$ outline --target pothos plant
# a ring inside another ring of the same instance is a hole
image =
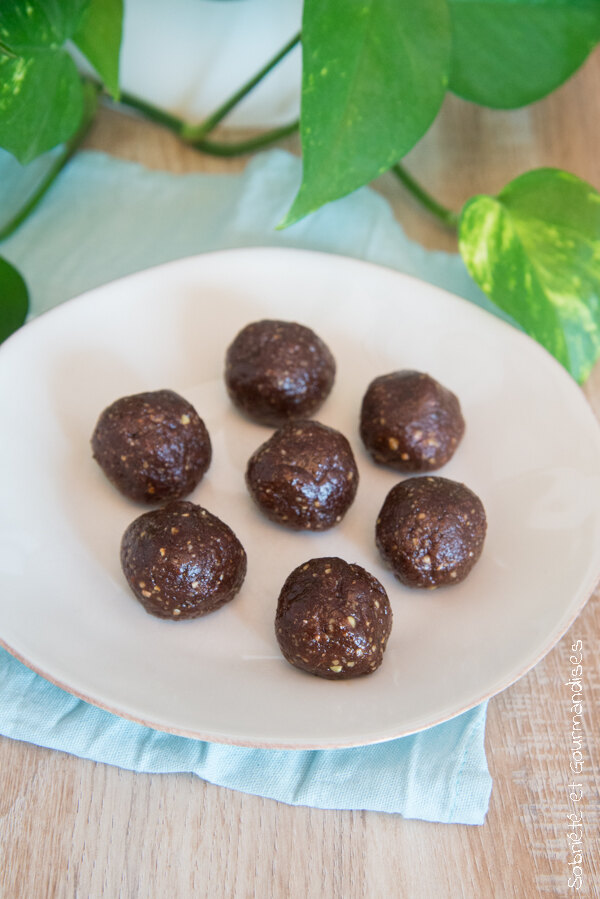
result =
[[[0,230],[1,241],[24,221],[80,144],[104,95],[109,96],[162,123],[202,152],[226,155],[252,152],[300,129],[303,158],[303,179],[298,194],[280,227],[286,227],[391,169],[424,206],[458,234],[459,248],[470,274],[491,300],[545,346],[579,382],[584,381],[600,354],[600,193],[573,174],[550,168],[529,171],[507,184],[496,196],[480,195],[470,198],[459,213],[443,208],[399,162],[432,125],[447,91],[490,108],[512,109],[534,102],[554,90],[578,68],[600,39],[600,0],[322,0],[304,0],[302,32],[294,37],[221,107],[199,125],[190,124],[120,90],[118,74],[124,0],[13,0],[0,4],[0,144],[24,164],[60,145],[36,191]],[[209,133],[246,94],[300,41],[303,60],[300,119],[241,144],[223,144],[208,140]],[[0,340],[25,321],[28,294],[22,277],[4,260],[0,260]],[[98,77],[81,76],[71,53],[73,46],[87,58]]]

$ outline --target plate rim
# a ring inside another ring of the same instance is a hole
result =
[[[232,737],[228,735],[202,732],[154,722],[91,697],[44,670],[43,666],[31,663],[0,636],[0,646],[18,661],[50,683],[76,698],[125,720],[162,732],[181,737],[240,747],[279,750],[320,750],[349,748],[372,745],[416,734],[456,718],[509,688],[535,667],[558,643],[581,613],[600,581],[600,564],[595,574],[590,574],[581,586],[581,600],[574,610],[552,630],[533,660],[527,662],[515,673],[452,712],[446,712],[424,724],[408,727],[399,726],[398,732],[375,735],[370,739],[331,741],[304,741],[283,742]],[[3,346],[14,346],[41,321],[43,323],[48,316],[67,314],[71,307],[95,300],[95,294],[115,285],[146,277],[152,273],[180,267],[195,266],[199,261],[223,256],[264,255],[320,257],[339,263],[372,268],[425,287],[479,318],[491,321],[502,330],[508,330],[517,340],[523,339],[527,345],[551,363],[563,378],[570,380],[582,408],[586,408],[591,420],[595,422],[600,436],[600,423],[582,389],[561,364],[540,344],[520,329],[471,301],[435,284],[386,265],[351,256],[319,250],[276,246],[226,248],[180,258],[139,270],[111,280],[85,291],[35,315],[5,341]]]

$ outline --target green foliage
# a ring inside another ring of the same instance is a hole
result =
[[[386,171],[406,153],[425,132],[437,114],[446,90],[450,48],[450,26],[446,0],[366,0],[346,3],[342,13],[338,0],[305,0],[302,37],[303,51],[302,107],[301,126],[304,172],[300,191],[284,223],[289,225],[328,202],[345,195]]]
[[[545,96],[565,81],[582,63],[600,38],[600,3],[596,0],[469,0],[449,0],[452,23],[452,63],[450,73],[450,89],[462,97],[489,107],[514,108],[528,104]]]
[[[460,250],[470,273],[487,295],[555,356],[579,382],[584,381],[600,354],[600,194],[591,186],[575,176],[556,169],[539,169],[527,173],[509,183],[497,197],[477,196],[468,201],[462,212],[459,229]]]
[[[16,269],[0,256],[0,343],[23,324],[28,310],[28,293],[26,285],[22,277]]]
[[[67,40],[73,39],[94,66],[112,94],[118,94],[118,69],[123,13],[123,0],[13,0],[0,4],[0,144],[24,164],[57,145],[67,141],[78,130],[83,114],[82,82],[72,59],[62,47]]]
[[[428,196],[397,163],[418,142],[435,118],[448,88],[464,98],[490,107],[514,108],[538,100],[568,79],[600,39],[600,0],[345,0],[305,0],[302,35],[303,61],[301,132],[304,168],[302,184],[282,227],[353,191],[394,167],[408,188],[447,225],[453,226],[457,217]],[[497,197],[477,196],[464,206],[459,225],[460,248],[470,273],[491,299],[553,353],[578,380],[584,380],[600,353],[600,196],[589,184],[563,172],[543,168],[515,179]],[[64,45],[71,40],[85,55],[112,96],[119,97],[119,62],[124,0],[0,0],[0,143],[24,164],[60,143],[66,144],[44,181],[3,230],[10,234],[36,205],[77,146],[96,109],[97,91],[82,81]],[[25,319],[28,293],[19,274],[0,259],[0,341]],[[294,44],[296,39],[200,127],[203,137]],[[129,102],[185,137],[183,123],[145,102]]]
[[[81,81],[72,58],[62,50],[34,52],[27,56],[13,58],[0,55],[0,145],[14,154],[21,163],[25,164],[44,152],[66,140],[76,131],[81,120],[83,108]]]
[[[6,0],[0,4],[0,42],[16,55],[27,55],[30,51],[61,47],[75,32],[81,20],[83,11],[90,0]]]
[[[324,204],[348,194],[390,168],[414,146],[435,118],[447,87],[467,99],[492,107],[514,108],[541,98],[566,80],[583,61],[600,38],[600,0],[419,0],[350,0],[344,7],[342,27],[339,0],[305,0],[302,37],[303,65],[301,131],[304,169],[301,188],[281,227],[291,224]]]
[[[119,99],[119,58],[122,34],[123,10],[123,0],[90,0],[89,5],[83,16],[81,23],[73,38],[74,42],[94,67],[113,98]]]

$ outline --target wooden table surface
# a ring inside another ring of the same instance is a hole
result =
[[[208,785],[192,775],[141,775],[0,738],[0,897],[39,899],[47,897],[260,897],[375,899],[379,897],[470,897],[600,896],[600,792],[597,709],[600,696],[600,594],[598,590],[565,637],[530,673],[490,702],[486,746],[494,787],[486,823],[481,827],[424,823],[373,812],[325,811],[294,807]],[[449,97],[434,127],[408,159],[412,171],[442,200],[454,207],[478,191],[494,192],[525,169],[547,165],[569,169],[600,188],[600,55],[596,54],[569,83],[553,96],[523,111],[502,112],[484,110]],[[87,146],[173,172],[201,171],[228,172],[240,170],[246,160],[219,161],[201,156],[158,127],[111,110],[102,111],[88,139]],[[569,798],[571,748],[570,673],[571,644],[583,641],[584,755],[580,809],[584,829],[583,882],[581,890],[570,889],[569,813],[576,807]],[[408,233],[429,246],[452,249],[455,240],[440,229],[388,174],[375,184],[389,199]],[[585,389],[588,398],[600,416],[600,369],[598,365]],[[297,150],[293,138],[284,145]]]

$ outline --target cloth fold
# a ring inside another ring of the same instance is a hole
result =
[[[2,254],[22,271],[31,291],[31,315],[36,315],[71,297],[119,277],[170,260],[221,248],[249,246],[291,246],[339,253],[387,265],[446,288],[496,312],[468,276],[458,255],[427,251],[406,239],[384,198],[365,187],[284,231],[273,230],[291,203],[300,181],[300,160],[278,149],[256,157],[240,175],[178,175],[156,172],[94,152],[83,152],[72,160],[29,220],[2,247]],[[486,704],[419,734],[366,747],[313,751],[263,750],[212,744],[159,732],[120,718],[88,704],[53,686],[0,648],[0,734],[132,770],[148,772],[192,772],[213,783],[294,804],[323,808],[379,810],[432,821],[482,824],[492,789],[484,749]],[[8,201],[27,192],[31,171],[22,169],[7,154],[0,154],[0,183],[6,184]]]

